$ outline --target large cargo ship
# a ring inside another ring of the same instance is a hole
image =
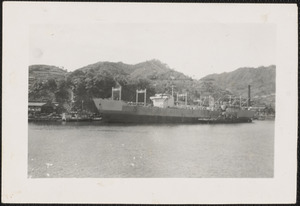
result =
[[[237,107],[224,106],[217,109],[214,107],[202,107],[195,105],[174,105],[174,96],[167,94],[157,94],[150,98],[152,102],[151,106],[146,104],[146,90],[137,91],[136,97],[140,93],[145,93],[143,106],[136,101],[135,103],[127,103],[121,100],[121,94],[117,100],[112,97],[111,99],[93,98],[96,107],[100,113],[104,122],[115,123],[236,123],[251,122],[255,112]],[[112,93],[113,95],[114,90],[113,88]]]

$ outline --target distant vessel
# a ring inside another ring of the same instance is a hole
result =
[[[127,103],[121,100],[121,88],[112,88],[112,98],[110,99],[94,98],[93,100],[102,117],[102,121],[112,123],[238,123],[251,122],[255,112],[248,110],[243,110],[239,107],[233,107],[225,106],[217,110],[200,107],[187,105],[187,94],[181,96],[185,96],[185,105],[179,106],[174,104],[174,96],[167,94],[157,94],[149,98],[153,101],[153,105],[146,105],[146,90],[136,90],[136,103]],[[141,105],[138,101],[138,94],[144,93],[144,103]],[[113,95],[114,91],[119,91],[119,98],[115,101]]]
[[[101,121],[102,119],[102,117],[98,115],[94,114],[87,113],[81,112],[71,112],[67,113],[63,113],[61,119],[63,121],[70,122],[74,122],[91,121]]]
[[[62,121],[72,122],[87,121],[92,121],[92,119],[90,115],[85,113],[71,112],[69,113],[63,113],[62,116]]]

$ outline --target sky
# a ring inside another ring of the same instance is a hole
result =
[[[103,23],[101,24],[40,24],[31,26],[29,44],[30,54],[29,61],[30,65],[35,64],[45,64],[63,67],[69,71],[73,71],[84,66],[101,61],[121,62],[129,64],[135,64],[153,59],[157,59],[166,64],[171,68],[175,70],[183,73],[193,78],[198,79],[213,73],[218,73],[229,72],[241,67],[254,67],[276,65],[276,24],[270,24],[259,23],[227,24],[209,23],[211,24],[195,23],[147,23],[143,24],[137,23]]]

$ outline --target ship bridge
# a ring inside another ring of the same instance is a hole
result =
[[[153,106],[155,107],[166,108],[170,107],[174,107],[174,97],[172,95],[166,94],[154,94],[156,95],[149,98],[153,101]]]

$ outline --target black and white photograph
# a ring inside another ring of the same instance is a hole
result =
[[[269,177],[273,177],[274,167],[274,135],[276,84],[276,29],[275,25],[239,24],[97,24],[93,25],[41,25],[30,27],[30,49],[28,115],[28,174],[29,178],[54,177],[160,177],[192,177],[196,178],[209,177]]]
[[[22,41],[23,48],[22,75],[18,78],[16,73],[8,74],[8,84],[2,88],[17,86],[25,91],[19,98],[16,94],[11,100],[22,99],[22,112],[12,116],[24,126],[10,125],[14,130],[22,130],[23,145],[22,178],[29,182],[53,184],[57,181],[100,180],[97,184],[104,189],[114,184],[106,181],[145,181],[149,184],[154,184],[152,198],[139,201],[106,199],[103,203],[191,203],[183,199],[166,201],[155,188],[155,182],[164,181],[196,181],[224,180],[230,189],[229,181],[274,181],[281,173],[276,170],[279,143],[283,137],[278,135],[279,130],[286,135],[286,139],[296,142],[296,119],[290,120],[288,126],[282,111],[286,108],[286,113],[296,113],[296,88],[285,90],[282,82],[288,80],[289,88],[296,85],[297,59],[288,67],[284,67],[279,57],[286,44],[278,41],[283,35],[280,23],[276,23],[281,13],[270,12],[281,7],[271,7],[256,18],[255,13],[249,14],[250,20],[245,20],[246,14],[233,7],[215,6],[211,4],[194,7],[189,3],[183,6],[166,4],[95,3],[83,4],[82,11],[73,3],[51,4],[36,3],[32,13],[41,19],[31,18],[26,25],[19,26],[27,31]],[[237,199],[236,203],[258,203],[259,201]],[[258,13],[264,8],[250,7]],[[232,17],[221,18],[232,11]],[[15,155],[4,149],[8,154],[10,159]],[[5,196],[9,203],[13,196]],[[247,5],[241,5],[244,12]],[[282,6],[288,10],[294,8]],[[193,191],[197,185],[191,185]],[[17,104],[10,103],[11,108]],[[17,82],[22,78],[24,83]],[[287,126],[291,127],[288,134]],[[192,203],[202,203],[198,200]],[[281,99],[285,96],[290,99]],[[58,199],[63,200],[63,195]]]

